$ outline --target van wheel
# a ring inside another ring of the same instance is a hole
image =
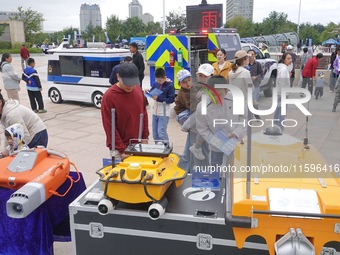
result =
[[[266,88],[263,92],[266,98],[267,97],[272,97],[273,91],[273,89],[276,85],[276,79],[275,75],[272,74],[267,84],[267,90]]]
[[[60,91],[59,90],[55,88],[51,88],[49,91],[48,95],[51,101],[54,103],[58,104],[62,102],[63,101],[61,95]]]
[[[100,92],[95,92],[92,97],[92,102],[95,107],[99,109],[101,108],[101,104],[103,96],[104,95]]]

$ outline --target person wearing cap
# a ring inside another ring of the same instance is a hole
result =
[[[244,67],[248,66],[249,60],[249,56],[246,51],[242,50],[240,50],[235,53],[235,61],[232,65],[232,69],[229,73],[229,80],[230,84],[231,84],[238,87],[242,90],[245,100],[245,102],[247,102],[248,94],[248,87],[254,88],[253,87],[253,83],[250,72]]]
[[[288,45],[287,48],[287,53],[289,53],[290,54],[292,58],[292,62],[290,66],[288,67],[290,71],[290,87],[292,87],[294,82],[295,76],[295,72],[297,56],[296,53],[293,52],[293,47],[292,45]]]
[[[217,59],[218,61],[212,64],[214,68],[214,75],[220,75],[228,79],[229,73],[229,72],[231,69],[231,64],[227,59],[226,50],[224,49],[219,49],[216,54]]]
[[[48,142],[48,135],[46,127],[44,123],[37,114],[27,107],[20,104],[17,100],[9,99],[5,101],[2,95],[0,89],[0,116],[1,124],[6,128],[14,124],[22,124],[24,131],[24,135],[23,139],[26,143],[29,148],[34,148],[38,146],[44,146],[46,149]]]
[[[200,134],[196,132],[196,113],[198,103],[201,101],[203,84],[207,84],[208,79],[213,75],[214,69],[212,65],[206,63],[201,65],[200,65],[196,74],[197,82],[191,87],[190,108],[190,115],[188,119],[183,123],[181,130],[187,132],[191,131],[191,141],[195,141],[193,143],[188,149],[195,157],[195,165],[203,165],[207,162],[201,162],[208,158],[209,152],[209,147]],[[186,153],[190,153],[187,150]]]
[[[28,66],[27,61],[30,56],[28,49],[27,49],[25,44],[22,44],[20,51],[21,61],[22,70],[24,71],[24,69]],[[24,64],[25,62],[25,66]]]
[[[158,95],[156,94],[151,94],[154,101],[155,101],[153,107],[152,126],[153,138],[156,143],[161,143],[169,140],[167,132],[167,127],[169,122],[170,116],[170,104],[174,103],[175,95],[175,90],[173,84],[167,79],[165,70],[162,68],[157,68],[155,71],[155,82],[149,91],[148,90],[149,95],[154,91],[158,91]],[[164,102],[165,104],[165,114],[164,111]]]
[[[270,55],[268,50],[268,46],[267,45],[263,43],[262,48],[260,50],[264,57],[265,58],[270,58]]]
[[[222,105],[213,103],[213,99],[209,96],[206,103],[207,107],[207,113],[203,115],[201,110],[197,110],[196,117],[196,127],[198,132],[210,146],[211,152],[211,156],[210,161],[212,165],[221,166],[223,161],[224,153],[222,146],[229,138],[236,138],[240,141],[245,135],[246,127],[242,124],[245,120],[245,115],[237,115],[233,114],[233,99],[231,93],[228,93],[228,90],[224,88],[217,88],[216,85],[229,83],[223,76],[212,76],[208,81],[208,85],[214,87],[222,101]],[[216,125],[214,120],[218,119],[223,120],[228,120],[228,124]],[[228,159],[227,164],[231,161],[232,155],[227,155]],[[202,105],[201,101],[196,108],[201,109]],[[231,123],[238,123],[236,125]]]
[[[113,85],[118,82],[117,75],[120,65],[120,64],[116,65],[112,68],[112,70],[109,78],[109,82],[112,86]],[[130,56],[126,56],[126,58],[125,56],[122,62],[130,62],[130,63],[132,62],[132,58]]]
[[[118,81],[115,86],[112,86],[104,93],[101,105],[102,124],[106,134],[106,146],[111,150],[116,150],[122,159],[128,157],[124,152],[128,145],[129,145],[130,139],[137,139],[139,134],[140,114],[143,114],[142,139],[148,139],[149,135],[148,122],[148,117],[145,104],[144,94],[140,86],[140,82],[138,70],[135,64],[127,62],[121,63],[117,75]],[[111,144],[112,138],[112,124],[111,109],[115,108],[115,146],[113,149]]]
[[[274,113],[275,124],[279,126],[283,132],[283,128],[282,122],[285,118],[285,115],[282,115],[281,99],[281,89],[290,87],[290,73],[289,66],[292,62],[292,58],[290,54],[288,53],[283,53],[282,57],[279,61],[278,65],[276,82],[277,94],[278,101],[277,103],[277,107]]]
[[[320,96],[320,99],[323,95],[323,90],[325,83],[324,77],[324,73],[322,71],[320,74],[319,72],[318,78],[316,80],[315,88],[315,92],[314,93],[316,101]]]
[[[259,101],[260,91],[260,84],[263,77],[263,72],[261,64],[255,59],[256,54],[254,50],[251,49],[247,52],[249,56],[249,69],[253,83],[254,87],[253,94],[254,108],[257,109],[258,109],[259,104],[258,99]],[[260,119],[260,116],[258,115],[254,115],[256,119]]]

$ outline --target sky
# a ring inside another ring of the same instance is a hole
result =
[[[96,0],[93,2],[87,2],[80,0],[58,0],[54,1],[48,0],[35,0],[31,1],[23,0],[16,0],[12,1],[4,0],[0,0],[0,11],[16,11],[19,5],[26,9],[30,8],[33,10],[43,14],[44,18],[44,31],[59,31],[67,27],[79,27],[79,19],[80,7],[82,3],[93,4],[98,4],[101,10],[103,27],[105,25],[106,19],[114,14],[124,21],[128,16],[128,5],[132,0]],[[271,11],[283,12],[287,14],[290,21],[298,24],[299,4],[301,1],[300,24],[308,22],[312,24],[320,23],[326,25],[331,21],[337,24],[340,23],[340,17],[339,13],[340,7],[340,1],[331,1],[331,4],[321,0],[287,0],[282,1],[274,0],[254,0],[254,5],[253,22],[260,22],[269,15]],[[163,0],[139,0],[143,7],[143,13],[149,13],[154,16],[154,21],[162,21],[163,13]],[[181,10],[185,12],[187,5],[197,5],[201,3],[201,0],[165,0],[165,13],[167,16],[169,12]],[[225,20],[225,10],[226,0],[207,0],[208,4],[223,4],[224,14],[223,20]]]

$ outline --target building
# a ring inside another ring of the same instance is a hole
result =
[[[143,23],[146,24],[150,22],[153,22],[154,21],[154,17],[149,13],[144,13],[141,18]]]
[[[227,21],[235,17],[236,16],[241,16],[252,21],[253,21],[253,14],[254,0],[227,0],[226,3],[226,21]]]
[[[90,24],[95,27],[97,26],[102,27],[102,21],[100,9],[99,5],[95,4],[92,5],[88,4],[82,4],[80,8],[80,30],[85,32]]]
[[[140,4],[138,0],[132,0],[131,4],[130,2],[129,5],[129,18],[133,17],[137,17],[142,18],[142,13],[143,13],[142,9],[142,5]]]
[[[5,30],[3,34],[0,37],[0,42],[20,43],[20,44],[25,42],[24,24],[23,23],[22,21],[10,20],[6,20],[8,21],[0,21],[0,25],[4,25],[5,26]]]

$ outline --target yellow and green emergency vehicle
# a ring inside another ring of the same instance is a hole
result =
[[[225,49],[227,53],[227,59],[232,62],[233,60],[235,52],[241,49],[241,44],[239,35],[236,29],[224,28],[214,28],[209,30],[205,30],[198,33],[174,33],[158,35],[148,35],[146,41],[146,57],[147,63],[150,68],[150,85],[154,84],[155,80],[154,73],[156,69],[161,67],[165,69],[167,77],[173,81],[176,89],[179,89],[178,83],[176,75],[180,69],[188,69],[194,78],[200,64],[207,63],[212,63],[217,61],[216,54],[217,50],[221,48]]]

